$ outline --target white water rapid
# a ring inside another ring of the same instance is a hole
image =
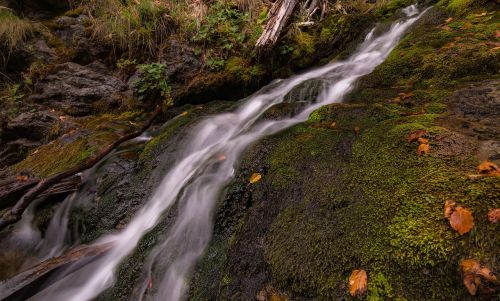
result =
[[[30,300],[73,301],[82,301],[91,300],[113,285],[118,266],[136,247],[141,238],[158,223],[164,213],[175,203],[178,207],[178,213],[174,224],[169,230],[167,238],[154,249],[146,265],[147,273],[151,273],[151,267],[161,263],[165,268],[159,277],[154,280],[156,290],[146,295],[147,282],[137,288],[132,300],[151,300],[176,301],[184,299],[190,274],[211,238],[214,208],[222,190],[234,176],[236,165],[243,151],[258,139],[305,121],[311,112],[323,105],[342,101],[343,97],[352,90],[356,80],[362,76],[370,73],[385,60],[409,27],[422,15],[414,5],[404,10],[406,17],[392,25],[385,33],[377,34],[374,29],[370,32],[354,54],[347,60],[333,63],[284,80],[276,81],[255,94],[242,101],[240,106],[233,112],[216,115],[201,122],[190,134],[190,144],[178,152],[176,163],[167,173],[152,196],[130,222],[121,232],[103,237],[95,243],[113,242],[113,248],[105,255],[68,275],[31,298]],[[320,82],[321,91],[316,91],[317,99],[312,99],[296,117],[280,120],[264,121],[259,118],[268,108],[284,101],[290,92],[312,81]],[[220,154],[224,154],[225,159],[220,161]]]

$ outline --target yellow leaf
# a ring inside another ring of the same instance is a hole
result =
[[[181,113],[180,116],[186,116],[189,114],[187,113],[189,112],[185,111]]]
[[[261,180],[262,179],[262,175],[259,173],[253,173],[250,178],[249,181],[250,184],[253,184]]]
[[[452,228],[457,231],[460,235],[462,235],[469,232],[474,226],[474,219],[471,213],[468,209],[461,207],[457,207],[452,213],[449,221]]]
[[[367,289],[367,275],[366,271],[361,269],[362,270],[354,270],[351,274],[349,278],[349,291],[350,295],[354,297],[354,296],[361,295],[365,294]]]

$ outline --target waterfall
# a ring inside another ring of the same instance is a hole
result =
[[[235,167],[243,151],[251,144],[263,137],[305,121],[311,112],[325,104],[341,102],[345,95],[352,90],[357,79],[371,72],[384,61],[406,31],[424,12],[420,13],[415,5],[402,10],[407,17],[394,23],[386,32],[379,35],[373,29],[351,57],[344,61],[338,61],[287,79],[276,81],[241,102],[240,106],[232,112],[216,115],[205,120],[192,130],[188,141],[192,142],[178,152],[177,163],[168,171],[152,196],[129,223],[121,232],[102,237],[95,243],[113,242],[113,248],[105,255],[68,275],[31,298],[31,300],[77,301],[93,299],[105,290],[113,285],[118,266],[135,248],[142,237],[158,223],[164,213],[176,202],[179,211],[174,224],[169,231],[166,239],[153,250],[146,265],[146,273],[151,273],[151,267],[159,265],[166,267],[158,279],[155,279],[155,287],[159,288],[153,295],[149,295],[147,299],[176,301],[184,299],[190,274],[211,239],[215,206],[222,190],[231,180],[235,173]],[[291,100],[290,93],[296,89],[307,89],[308,83],[313,83],[321,91],[315,91],[315,99],[311,99],[295,117],[278,120],[260,120],[261,115],[271,107],[284,101]],[[148,283],[144,283],[136,290],[138,294],[134,300],[143,299]],[[220,154],[224,154],[225,160],[220,160]]]

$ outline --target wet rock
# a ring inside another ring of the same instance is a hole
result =
[[[5,144],[0,147],[0,168],[14,164],[24,159],[28,155],[29,151],[41,145],[41,143],[23,138],[12,141]]]
[[[81,15],[76,17],[63,16],[56,19],[54,22],[57,28],[54,33],[64,44],[68,48],[72,49],[73,53],[73,61],[82,64],[87,64],[98,58],[106,57],[107,50],[104,46],[93,42],[86,33],[86,29],[84,23],[88,21],[88,17],[84,15]]]
[[[493,81],[489,81],[469,86],[456,92],[445,100],[448,105],[450,113],[444,120],[446,124],[466,134],[477,138],[481,140],[496,140],[500,135],[500,128],[499,124],[500,116],[500,81],[497,80]]]
[[[39,103],[44,103],[62,111],[67,114],[75,116],[82,116],[90,114],[93,109],[93,105],[99,102],[99,106],[109,110],[119,105],[116,101],[128,96],[127,85],[119,79],[109,74],[105,73],[106,67],[102,64],[97,62],[84,66],[72,62],[68,62],[55,67],[53,73],[49,75],[35,85],[35,94],[31,96],[32,100]]]
[[[27,113],[23,113],[18,116],[12,120],[8,122],[2,134],[2,138],[9,141],[19,138],[26,138],[32,140],[42,140],[46,135],[51,128],[58,120],[56,116],[49,112],[29,112]]]
[[[175,39],[171,40],[169,46],[165,52],[162,61],[167,66],[166,71],[166,75],[170,78],[173,83],[177,82],[181,84],[185,83],[187,80],[192,78],[198,73],[202,66],[201,60],[195,55],[193,50],[186,45],[181,43]]]
[[[53,126],[58,122],[58,118],[49,112],[45,112],[33,112],[20,114],[19,116],[10,121],[4,121],[4,125],[0,128],[0,141],[3,143],[0,147],[0,167],[10,165],[18,162],[25,158],[29,151],[41,145],[46,140],[45,138]]]

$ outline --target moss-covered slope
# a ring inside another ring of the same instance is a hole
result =
[[[493,4],[477,10],[448,11],[436,9],[420,22],[376,71],[362,80],[359,88],[350,98],[351,104],[326,106],[313,113],[309,121],[263,141],[248,151],[237,177],[220,206],[214,239],[192,282],[190,300],[250,300],[262,295],[269,285],[286,294],[290,300],[348,300],[347,280],[352,270],[362,268],[368,272],[367,300],[466,300],[498,298],[498,287],[489,282],[479,293],[480,297],[471,297],[463,285],[459,265],[461,259],[475,258],[497,273],[500,269],[498,254],[500,245],[498,225],[488,222],[488,210],[500,207],[500,177],[473,177],[481,160],[498,160],[499,82],[488,80],[498,76],[498,12]],[[451,198],[473,213],[475,225],[470,233],[462,235],[453,230],[443,215],[444,203]],[[420,156],[416,153],[419,143],[407,141],[408,135],[417,130],[425,130],[430,146],[429,154]],[[264,173],[263,180],[255,184],[248,184],[252,172]]]

